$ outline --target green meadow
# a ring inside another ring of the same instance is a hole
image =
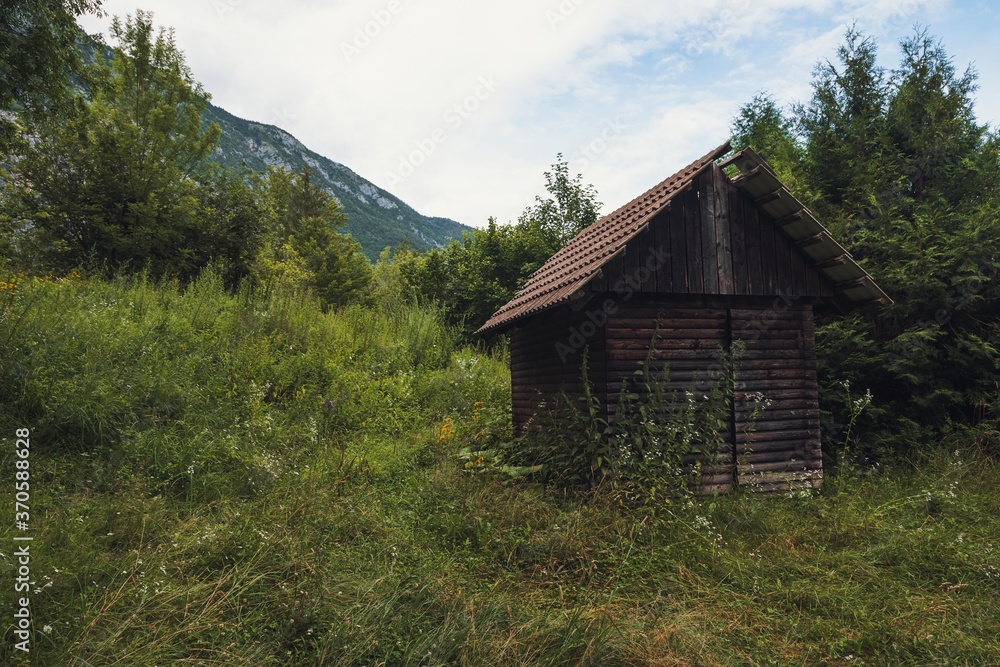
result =
[[[790,665],[984,665],[1000,663],[1000,477],[995,462],[973,441],[914,447],[914,458],[878,472],[850,466],[828,474],[823,492],[776,496],[687,497],[641,506],[613,492],[587,497],[469,463],[460,453],[509,439],[509,372],[503,353],[460,344],[438,310],[391,302],[325,312],[313,297],[292,291],[243,289],[230,294],[211,270],[186,287],[143,279],[13,278],[0,296],[0,471],[13,480],[15,431],[30,428],[31,664],[37,665]],[[14,529],[8,520],[0,533],[0,579],[15,581]],[[0,655],[5,664],[29,664],[17,650],[9,616]]]

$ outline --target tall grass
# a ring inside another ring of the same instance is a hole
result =
[[[909,469],[832,478],[823,493],[777,498],[690,498],[637,509],[610,495],[586,503],[548,488],[487,473],[469,474],[456,454],[509,425],[508,360],[457,345],[433,308],[352,308],[326,314],[307,294],[242,292],[229,296],[210,274],[186,289],[143,281],[26,280],[0,296],[0,427],[5,442],[19,426],[32,428],[32,602],[35,644],[30,659],[34,665],[905,665],[984,665],[1000,662],[999,475],[994,463],[969,451],[938,452]],[[0,655],[5,664],[29,664],[15,652],[8,613]],[[0,547],[0,579],[14,581],[11,550]],[[12,447],[2,448],[0,470],[13,470]],[[11,544],[9,527],[2,527],[0,544]]]

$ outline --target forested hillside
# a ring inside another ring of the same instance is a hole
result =
[[[205,110],[205,123],[216,123],[221,129],[219,144],[213,157],[225,166],[235,169],[247,167],[258,173],[266,173],[268,166],[294,171],[311,170],[314,183],[334,196],[342,206],[347,221],[343,229],[359,242],[365,255],[374,262],[384,248],[406,244],[421,251],[442,247],[472,228],[449,219],[422,215],[397,197],[371,183],[347,167],[309,149],[287,132],[275,126],[241,119],[210,103]]]

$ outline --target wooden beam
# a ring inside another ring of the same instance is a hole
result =
[[[868,285],[866,278],[863,277],[845,281],[835,284],[835,288],[842,291],[845,290],[854,289],[864,287]]]
[[[779,188],[779,189],[755,199],[754,202],[756,206],[762,206],[777,200],[784,196],[783,188]]]
[[[806,209],[803,208],[780,219],[776,220],[774,224],[780,228],[782,228],[800,221],[806,217]]]
[[[740,151],[717,163],[721,170],[728,166],[735,163],[742,158],[746,157],[745,151]],[[742,173],[742,167],[741,170]]]
[[[823,243],[831,238],[824,232],[819,232],[820,233],[807,237],[795,241],[795,245],[799,248],[803,248]]]
[[[761,165],[757,165],[747,171],[741,173],[732,179],[733,184],[739,185],[748,180],[752,179],[764,171]]]
[[[816,268],[820,270],[842,266],[848,263],[849,259],[847,255],[844,254],[815,264]]]

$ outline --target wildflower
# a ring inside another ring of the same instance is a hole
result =
[[[455,430],[450,417],[446,417],[442,426],[439,437],[437,442],[443,442],[449,439],[455,435]]]

